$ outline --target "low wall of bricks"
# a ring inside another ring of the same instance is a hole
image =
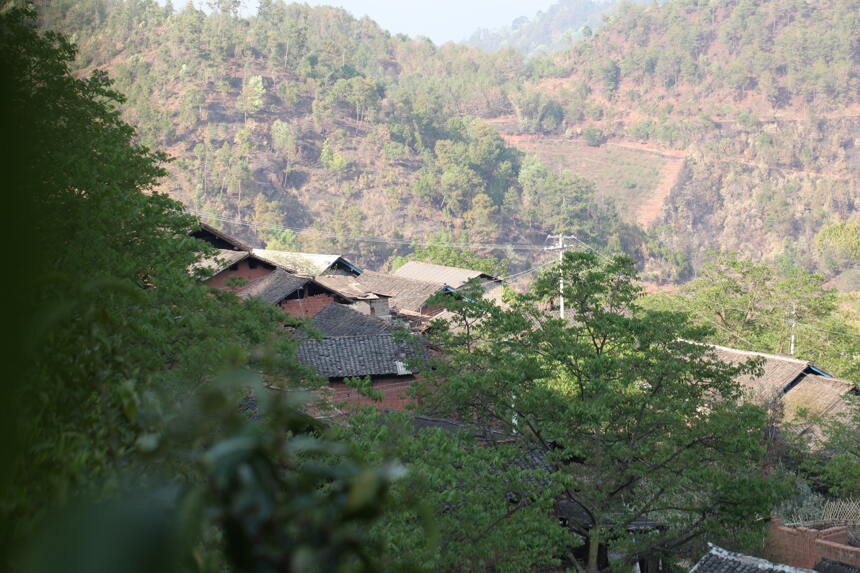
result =
[[[860,548],[848,545],[848,526],[838,526],[820,530],[803,527],[787,527],[778,518],[772,517],[768,531],[766,550],[771,561],[808,569],[813,568],[823,557],[855,566],[860,567]]]

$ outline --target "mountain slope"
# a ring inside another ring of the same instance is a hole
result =
[[[492,52],[511,46],[527,57],[549,54],[570,48],[574,43],[582,39],[603,24],[603,17],[611,13],[623,0],[558,0],[544,12],[540,11],[532,18],[523,16],[515,20],[511,25],[497,30],[479,29],[464,43],[482,50]],[[637,0],[638,4],[648,0]]]
[[[524,60],[511,50],[492,55],[459,45],[436,46],[425,40],[393,36],[368,19],[357,20],[341,9],[262,1],[257,16],[242,19],[230,1],[209,15],[189,5],[177,13],[152,1],[94,0],[55,0],[41,9],[44,25],[74,35],[80,46],[80,73],[102,67],[115,78],[118,89],[128,95],[124,116],[139,127],[145,143],[168,150],[175,158],[164,190],[250,241],[269,242],[282,247],[345,252],[366,264],[379,265],[407,251],[402,245],[379,242],[429,238],[443,231],[461,241],[541,244],[547,233],[564,226],[599,244],[611,242],[637,254],[644,237],[620,222],[610,205],[597,204],[594,186],[580,179],[554,180],[551,192],[541,181],[520,181],[522,154],[507,146],[491,127],[469,118],[510,113],[507,84],[521,82]],[[254,227],[230,225],[239,219]],[[284,227],[306,229],[298,235]],[[524,265],[531,259],[514,254]]]
[[[811,2],[800,0],[738,0],[727,2],[676,0],[661,6],[625,6],[591,39],[555,57],[545,76],[526,83],[513,103],[521,133],[557,133],[594,144],[635,142],[659,149],[676,149],[686,153],[686,166],[656,222],[664,242],[697,258],[705,248],[736,249],[753,258],[774,259],[836,273],[846,270],[829,266],[827,255],[816,249],[816,236],[829,225],[857,218],[860,205],[860,16],[860,3],[855,0]]]

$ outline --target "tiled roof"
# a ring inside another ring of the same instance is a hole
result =
[[[197,263],[191,265],[190,271],[195,271],[199,270],[204,271],[205,278],[210,278],[214,276],[233,265],[250,256],[250,252],[242,251],[222,249],[218,249],[218,253],[214,256],[203,259]]]
[[[823,558],[815,565],[814,570],[820,573],[860,573],[860,567],[824,558]]]
[[[370,271],[365,271],[355,279],[363,288],[376,293],[392,296],[390,303],[393,309],[419,312],[427,300],[434,294],[447,286],[441,282],[431,282],[401,277],[394,275]]]
[[[316,278],[317,282],[346,298],[363,300],[379,298],[379,293],[373,292],[364,286],[358,281],[358,277],[343,275],[329,275],[327,276],[320,276]]]
[[[401,375],[411,374],[405,367],[405,362],[417,356],[418,352],[405,342],[401,342],[391,334],[372,334],[370,335],[331,337],[320,340],[306,340],[298,349],[297,358],[303,364],[314,369],[322,376],[328,378],[336,378],[366,376]]]
[[[191,236],[207,242],[214,245],[223,248],[226,244],[231,250],[250,251],[251,247],[238,239],[223,232],[201,221],[199,229],[191,233]]]
[[[246,286],[239,292],[239,296],[244,298],[257,297],[262,299],[270,303],[277,304],[291,294],[303,287],[311,279],[299,276],[287,272],[282,269],[278,268],[272,272],[258,279]]]
[[[784,418],[786,422],[798,424],[799,433],[808,433],[817,439],[822,438],[822,430],[816,419],[837,417],[848,414],[850,410],[850,405],[847,398],[850,394],[857,394],[857,387],[850,381],[816,375],[807,374],[783,396]],[[801,411],[805,414],[805,419],[801,419],[800,415]]]
[[[821,437],[821,426],[811,418],[829,418],[847,413],[849,407],[846,397],[850,394],[858,394],[857,386],[853,382],[829,376],[810,362],[792,357],[741,350],[718,346],[713,346],[719,359],[727,363],[736,364],[752,358],[763,358],[763,376],[744,375],[737,378],[749,399],[759,403],[764,403],[776,399],[780,399],[784,408],[784,422],[795,425],[795,430],[802,434],[807,433],[817,439]],[[805,415],[804,419],[800,417],[801,410]]]
[[[815,573],[811,570],[799,568],[787,565],[773,563],[767,560],[728,551],[711,544],[711,549],[688,573]]]
[[[252,253],[261,259],[295,273],[310,276],[317,276],[325,273],[337,262],[342,261],[348,266],[352,266],[339,255],[333,254],[317,254],[263,249],[253,249]]]
[[[405,264],[392,273],[396,276],[411,279],[447,284],[453,288],[458,288],[462,286],[470,279],[479,277],[491,280],[495,278],[481,271],[436,264],[418,261],[410,261]]]
[[[746,374],[737,379],[753,399],[769,400],[784,393],[790,384],[798,379],[800,375],[809,370],[811,366],[810,362],[792,357],[754,352],[719,346],[713,346],[717,356],[721,361],[731,364],[738,364],[754,358],[764,358],[762,366],[764,372],[761,378]]]
[[[344,304],[332,303],[315,315],[310,324],[327,337],[352,336],[390,333],[394,327],[390,322],[363,314]]]

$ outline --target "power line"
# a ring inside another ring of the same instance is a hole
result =
[[[321,236],[340,240],[409,246],[415,245],[420,246],[435,246],[465,249],[477,248],[482,249],[502,249],[534,251],[543,249],[542,246],[524,243],[514,244],[488,243],[464,243],[433,241],[426,241],[415,239],[395,239],[367,236],[343,236],[336,233],[327,232],[314,227],[305,227],[301,228],[271,225],[260,225],[244,221],[189,211],[192,214],[204,219],[216,221],[258,229],[266,230],[299,232],[312,231]]]
[[[679,298],[679,300],[689,313],[693,314],[705,321],[735,337],[736,339],[754,347],[753,343],[741,336],[740,334],[733,332],[727,328],[701,313],[690,307],[683,298]],[[611,259],[605,255],[581,240],[574,235],[569,235],[568,237],[573,239],[586,248],[594,253],[605,261],[611,262]]]

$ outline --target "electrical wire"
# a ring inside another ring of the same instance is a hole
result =
[[[481,249],[497,249],[535,251],[543,250],[543,246],[524,243],[481,243],[449,242],[414,239],[396,239],[368,236],[343,236],[336,233],[324,231],[314,227],[291,227],[272,225],[260,225],[245,221],[205,214],[193,211],[188,212],[205,220],[222,222],[257,229],[280,231],[290,231],[298,233],[312,231],[320,236],[345,241],[367,242],[405,246],[435,246],[468,249],[476,248]]]

